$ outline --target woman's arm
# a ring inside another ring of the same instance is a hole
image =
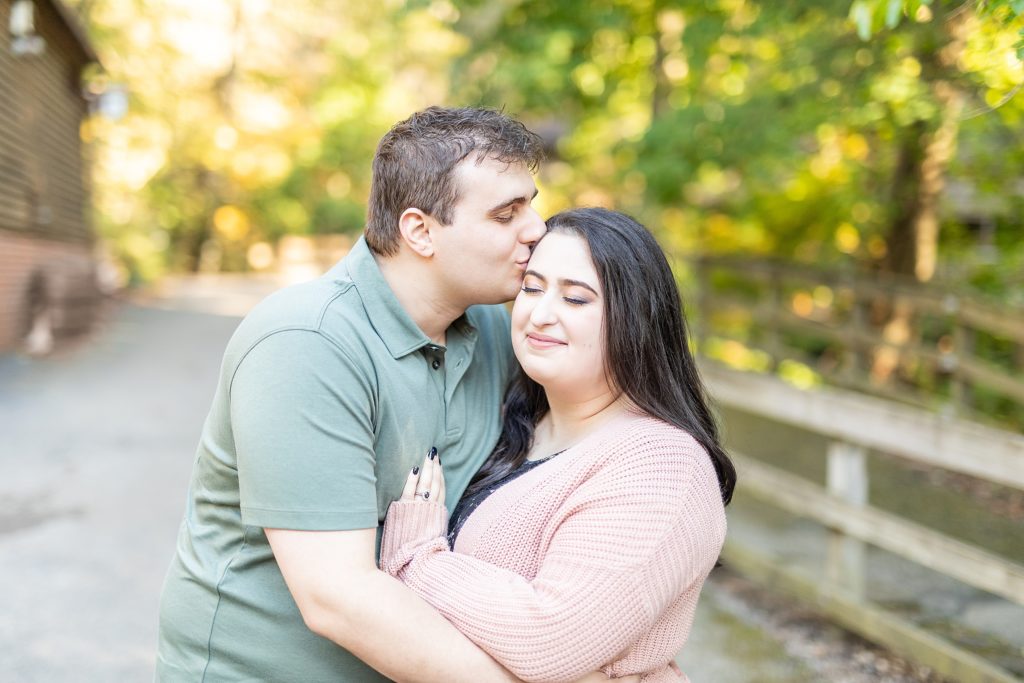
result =
[[[440,503],[398,502],[389,510],[381,556],[381,568],[397,576],[454,623],[456,627],[516,675],[525,681],[557,681],[577,678],[613,660],[645,633],[683,589],[711,567],[720,549],[720,526],[704,492],[693,490],[694,461],[679,452],[660,454],[625,454],[586,482],[571,496],[536,577],[531,580],[473,557],[450,552],[444,537],[446,512]]]

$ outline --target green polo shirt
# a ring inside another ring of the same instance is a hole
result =
[[[361,682],[386,680],[351,654],[307,629],[276,565],[263,529],[332,530],[380,528],[390,502],[399,497],[409,472],[435,446],[443,457],[449,507],[453,506],[498,439],[500,406],[511,361],[508,314],[502,306],[473,306],[446,331],[447,347],[435,346],[404,312],[385,280],[362,238],[343,261],[317,281],[281,290],[257,306],[238,327],[225,352],[218,388],[201,436],[175,555],[161,597],[157,681]]]

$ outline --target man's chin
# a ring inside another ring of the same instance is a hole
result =
[[[514,300],[521,291],[523,279],[521,273],[503,281],[496,279],[486,282],[478,283],[475,287],[467,282],[462,284],[464,288],[459,293],[467,303],[466,307],[473,305],[486,305],[505,304]]]
[[[483,305],[506,304],[512,302],[518,294],[522,284],[516,284],[514,289],[502,292],[497,291],[486,293],[478,293],[478,297],[475,303]]]

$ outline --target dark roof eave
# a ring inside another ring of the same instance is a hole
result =
[[[86,62],[91,62],[102,65],[88,38],[86,33],[76,15],[59,0],[45,0],[51,5],[61,18],[75,40],[82,52]]]

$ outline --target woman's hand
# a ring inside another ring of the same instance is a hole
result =
[[[414,467],[410,472],[400,499],[393,502],[389,508],[382,537],[379,564],[382,570],[396,577],[417,553],[447,551],[447,511],[445,507],[445,485],[439,456],[435,448],[431,448],[421,465]]]
[[[400,501],[405,502],[417,502],[416,501],[445,503],[445,484],[439,455],[436,449],[432,447],[421,465],[412,469],[405,485]]]

